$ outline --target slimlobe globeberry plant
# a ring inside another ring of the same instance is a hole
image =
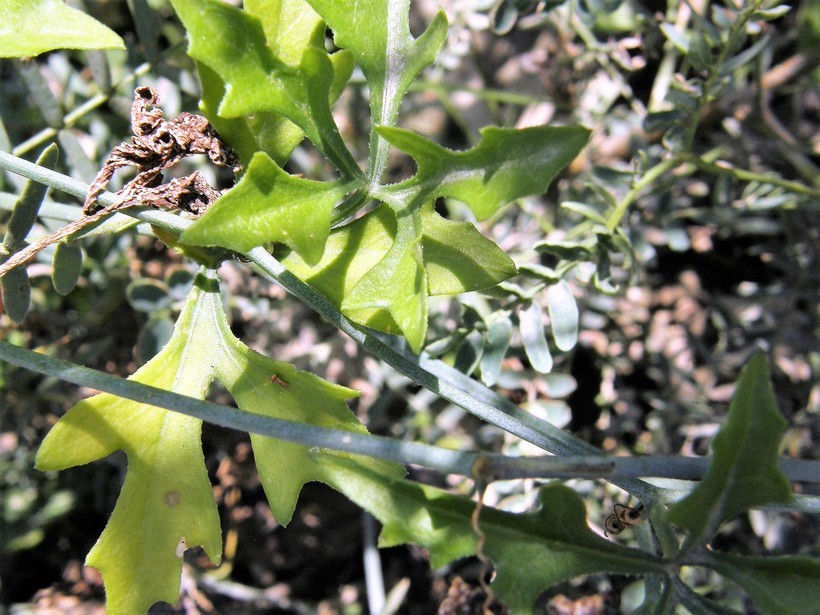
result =
[[[567,579],[601,572],[644,577],[644,612],[730,612],[687,585],[687,568],[709,569],[737,583],[763,613],[812,613],[820,563],[807,555],[762,556],[720,552],[709,545],[724,524],[750,508],[771,507],[817,512],[816,497],[796,498],[789,481],[817,481],[816,462],[782,464],[777,451],[786,422],[777,410],[764,354],[751,354],[739,378],[726,419],[713,440],[708,464],[685,458],[615,457],[536,417],[469,376],[479,366],[484,384],[496,384],[516,327],[532,367],[547,373],[553,364],[538,297],[545,294],[554,349],[570,351],[578,340],[579,312],[568,281],[574,271],[592,268],[591,285],[602,292],[616,292],[611,263],[634,267],[627,212],[642,191],[672,169],[724,172],[712,158],[691,152],[699,116],[735,72],[766,46],[749,42],[750,24],[776,20],[787,8],[760,0],[738,8],[726,33],[700,16],[688,39],[663,30],[698,73],[677,92],[678,113],[649,116],[665,132],[663,160],[637,174],[621,198],[597,189],[605,209],[574,201],[565,207],[584,218],[571,238],[539,241],[533,248],[558,264],[517,263],[470,221],[445,218],[436,204],[446,199],[462,203],[476,222],[497,223],[510,203],[543,194],[589,142],[590,130],[580,125],[486,126],[471,147],[457,152],[398,125],[402,100],[443,48],[449,25],[442,11],[415,37],[409,29],[410,0],[247,0],[241,9],[218,0],[170,0],[187,36],[187,53],[195,63],[201,88],[200,114],[165,115],[154,89],[137,86],[132,111],[133,138],[116,147],[90,187],[55,171],[58,149],[51,145],[35,163],[0,152],[3,169],[28,178],[8,218],[1,254],[5,313],[24,327],[30,289],[26,266],[48,243],[59,242],[53,261],[55,289],[69,293],[80,274],[82,237],[90,230],[121,232],[110,217],[124,213],[150,225],[157,238],[200,266],[166,344],[126,380],[0,341],[0,360],[101,392],[74,405],[52,428],[36,454],[40,470],[59,470],[88,463],[123,449],[129,466],[116,507],[86,562],[102,572],[109,613],[143,613],[158,601],[177,602],[184,550],[199,546],[214,564],[223,556],[220,523],[201,445],[202,421],[249,432],[259,477],[274,516],[283,526],[291,520],[304,483],[318,480],[338,490],[381,522],[380,546],[415,543],[428,549],[434,568],[474,555],[492,572],[485,608],[494,596],[513,613],[530,613],[543,591]],[[226,259],[244,263],[279,284],[375,356],[426,389],[545,454],[530,457],[458,450],[370,434],[346,404],[360,393],[254,351],[233,333],[225,314],[218,269]],[[60,48],[117,48],[124,44],[112,31],[56,0],[13,1],[0,10],[2,23],[20,26],[3,33],[0,51],[4,57],[25,57]],[[432,298],[481,292],[505,296],[506,306],[443,339],[429,340]],[[353,153],[334,118],[333,107],[359,70],[368,94],[370,122],[366,162]],[[639,545],[625,546],[590,529],[584,500],[561,480],[575,478],[603,479],[632,495],[595,523],[612,535],[635,530]],[[46,194],[48,185],[86,203],[76,220],[26,248]],[[517,514],[483,504],[483,490],[496,481],[524,478],[556,479],[541,485],[531,509]],[[200,171],[164,182],[162,172],[196,153],[236,173],[235,184],[218,192]],[[408,463],[473,479],[479,495],[474,499],[405,478]],[[291,154],[305,138],[332,166],[332,178],[314,179],[286,171]],[[388,171],[391,148],[414,160],[414,173],[395,181]],[[116,195],[103,191],[116,169],[133,165],[138,173]],[[803,196],[817,196],[817,187],[773,177],[756,179]],[[238,407],[204,401],[214,382],[223,386]],[[684,488],[660,486],[647,478],[700,479]]]

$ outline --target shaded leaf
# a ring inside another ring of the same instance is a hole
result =
[[[33,226],[48,189],[47,185],[32,180],[28,180],[15,203],[0,250],[0,258],[4,252],[11,253],[18,249],[23,243]],[[59,151],[56,145],[52,144],[41,153],[36,162],[38,166],[54,170],[57,164],[59,156]]]
[[[120,37],[108,28],[81,11],[68,7],[60,0],[4,0],[0,5],[0,57],[28,57],[56,49],[124,49],[125,45]]]
[[[506,253],[493,242],[485,237],[471,223],[446,220],[436,213],[431,204],[422,208],[421,212],[423,257],[428,279],[428,288],[430,295],[451,295],[489,288],[516,274],[516,266]]]
[[[31,298],[31,287],[27,272],[24,266],[18,266],[7,272],[0,280],[0,290],[2,290],[2,302],[4,311],[13,321],[18,323],[22,322],[28,311]]]
[[[808,589],[820,585],[820,559],[800,556],[766,557],[753,557],[726,553],[710,552],[704,565],[711,567],[743,588],[764,615],[775,615],[786,613],[793,615],[817,613],[818,599],[817,591]]]
[[[627,548],[599,537],[587,527],[585,505],[572,490],[558,483],[551,483],[540,490],[538,511],[517,515],[486,507],[480,514],[480,526],[486,537],[484,551],[496,566],[496,579],[491,588],[509,605],[512,613],[532,613],[534,603],[539,594],[553,584],[571,577],[598,572],[609,572],[625,574],[665,573],[661,561],[645,552]],[[382,476],[364,466],[338,463],[326,470],[324,480],[376,517],[384,526],[379,542],[383,548],[410,542],[422,545],[430,550],[431,565],[438,568],[456,559],[475,554],[477,539],[470,522],[475,503],[468,498],[451,495],[435,488]]]
[[[512,333],[512,324],[508,318],[504,317],[490,322],[486,335],[486,341],[481,359],[481,379],[488,386],[494,385],[498,379],[504,357],[509,346]]]
[[[667,519],[692,533],[692,538],[708,539],[723,522],[743,511],[756,506],[790,502],[793,498],[789,482],[778,466],[778,448],[781,435],[787,423],[778,411],[769,379],[767,362],[763,354],[758,351],[749,361],[742,372],[724,424],[713,439],[711,463],[705,476],[688,496],[670,508]]]

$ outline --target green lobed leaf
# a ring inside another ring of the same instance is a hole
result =
[[[491,587],[514,613],[532,614],[535,600],[546,589],[557,582],[576,576],[601,572],[628,574],[665,573],[661,561],[645,552],[627,548],[599,537],[587,525],[584,504],[575,492],[557,482],[541,488],[538,511],[524,514],[514,514],[486,507],[482,510],[479,523],[485,538],[484,553],[492,559],[496,569],[496,580]],[[325,471],[325,480],[379,520],[384,526],[379,542],[381,548],[412,542],[430,549],[431,567],[440,567],[456,559],[475,554],[478,536],[472,530],[471,517],[476,504],[470,498],[451,495],[442,490],[381,475],[365,466],[339,463]]]
[[[389,207],[380,207],[349,224],[331,232],[322,259],[313,266],[298,255],[291,253],[282,262],[294,273],[312,285],[337,304],[348,317],[369,327],[407,337],[414,349],[419,350],[426,332],[427,294],[452,294],[488,288],[515,273],[515,266],[502,250],[479,233],[471,223],[445,220],[434,211],[431,202],[416,212],[402,215],[398,220]]]
[[[341,307],[342,311],[356,321],[389,333],[403,334],[414,351],[419,352],[424,341],[427,327],[427,280],[423,262],[420,221],[416,215],[411,214],[397,220],[396,235],[393,244],[381,260],[361,277],[342,300]],[[392,329],[391,320],[396,328]]]
[[[219,520],[201,449],[201,420],[104,393],[78,403],[58,422],[46,438],[37,455],[37,467],[43,470],[57,470],[93,461],[118,450],[125,450],[129,463],[125,483],[110,521],[88,557],[88,564],[100,569],[106,586],[109,613],[144,613],[155,601],[177,602],[183,548],[201,545],[215,563],[222,556]],[[230,333],[214,272],[199,275],[175,326],[172,338],[162,351],[131,377],[137,381],[202,399],[213,379],[219,379],[232,394],[241,409],[256,413],[362,432],[363,428],[343,401],[356,393],[251,351]],[[332,466],[335,459],[356,457],[284,443],[253,435],[252,442],[265,491],[280,522],[287,523],[304,482],[324,478],[315,468]],[[368,462],[387,476],[400,476],[404,469],[394,463]]]
[[[742,370],[725,422],[714,438],[712,444],[713,453],[709,469],[704,477],[688,496],[670,508],[668,515],[669,521],[687,529],[692,535],[691,539],[708,539],[717,529],[721,523],[743,511],[756,506],[791,502],[793,498],[789,482],[778,466],[778,448],[781,435],[787,423],[778,411],[769,379],[767,362],[762,352],[757,352]]]
[[[47,51],[58,49],[124,49],[125,45],[120,37],[111,30],[83,12],[65,5],[61,0],[4,0],[0,5],[0,57],[31,57]]]
[[[106,588],[108,611],[114,613],[143,613],[156,601],[177,602],[182,562],[180,549],[201,545],[210,559],[217,563],[221,557],[221,536],[219,520],[200,444],[201,420],[107,394],[100,394],[77,403],[51,430],[38,451],[35,465],[42,470],[57,470],[91,462],[123,449],[128,457],[128,472],[115,508],[104,531],[88,556],[86,564],[99,568]],[[192,352],[188,336],[196,334],[200,321],[195,292],[180,316],[172,339],[162,352],[136,372],[130,379],[203,399],[212,378],[209,362],[212,355],[207,352]]]
[[[314,264],[322,257],[330,228],[330,214],[334,205],[350,188],[349,183],[312,181],[287,174],[265,153],[259,152],[254,155],[246,172],[237,185],[213,204],[206,213],[181,235],[182,242],[197,245],[220,246],[243,252],[271,241],[282,242],[301,255],[307,263]]]
[[[539,126],[521,129],[487,127],[481,130],[482,138],[478,145],[466,151],[457,152],[444,148],[413,132],[395,127],[379,127],[378,131],[387,141],[416,160],[419,170],[414,177],[391,188],[393,192],[415,190],[426,200],[444,196],[454,198],[467,204],[479,220],[485,219],[497,212],[502,206],[521,197],[544,193],[556,175],[577,156],[589,138],[589,130],[576,126]]]
[[[711,567],[743,588],[764,615],[778,615],[784,613],[792,615],[809,615],[817,612],[819,595],[817,591],[808,588],[820,586],[820,559],[802,556],[756,557],[725,553],[710,552],[704,565]]]
[[[189,34],[189,55],[215,72],[224,83],[224,94],[216,114],[224,118],[238,118],[261,112],[272,112],[283,116],[298,126],[319,149],[348,177],[358,177],[362,174],[343,142],[330,112],[331,89],[339,86],[333,63],[323,48],[308,44],[302,50],[298,69],[290,66],[277,56],[268,45],[265,30],[258,17],[217,0],[172,0],[173,6]],[[248,135],[232,124],[235,133]],[[339,67],[351,66],[343,61]],[[218,95],[212,92],[211,99]],[[249,149],[246,143],[243,152]]]
[[[443,11],[439,11],[432,23],[418,39],[414,39],[409,29],[409,12],[410,0],[370,0],[366,3],[355,0],[307,0],[333,30],[336,45],[351,51],[365,76],[370,92],[372,126],[393,126],[401,101],[412,82],[425,66],[433,62],[446,37],[447,21]],[[370,158],[370,176],[376,180],[380,178],[386,158],[386,151],[376,133],[372,135]]]

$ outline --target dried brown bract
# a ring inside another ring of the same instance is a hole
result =
[[[188,155],[205,154],[217,165],[232,168],[235,174],[241,170],[235,153],[222,142],[214,129],[204,117],[186,112],[171,120],[164,120],[162,110],[157,107],[158,97],[156,91],[149,87],[136,88],[131,113],[131,125],[134,136],[130,142],[115,147],[89,189],[83,208],[84,216],[14,254],[6,261],[0,264],[0,278],[12,269],[25,264],[44,248],[71,236],[117,211],[136,205],[183,210],[197,215],[204,212],[220,195],[199,171],[162,185],[162,172]],[[103,191],[117,169],[128,166],[137,167],[137,175],[117,193],[115,202],[103,208],[96,207],[97,198]]]
[[[87,216],[95,211],[96,198],[104,189],[117,169],[129,166],[137,167],[137,174],[118,194],[118,208],[137,205],[177,208],[197,214],[202,213],[219,195],[198,172],[162,185],[162,172],[189,155],[206,154],[216,165],[229,167],[239,172],[238,160],[233,151],[221,141],[217,133],[204,117],[186,112],[170,120],[165,120],[161,109],[156,106],[159,100],[156,91],[147,86],[136,89],[131,111],[131,125],[134,135],[130,143],[124,143],[114,148],[100,172],[92,183],[84,204],[84,212]]]

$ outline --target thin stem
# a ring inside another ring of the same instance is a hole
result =
[[[691,154],[684,153],[679,155],[680,159],[691,164],[704,171],[720,175],[731,175],[742,181],[763,183],[781,187],[797,194],[815,197],[820,197],[820,190],[813,188],[802,183],[784,179],[777,175],[756,173],[748,170],[735,167],[728,163],[715,163]]]
[[[154,63],[147,62],[138,66],[134,70],[112,87],[109,91],[97,94],[72,111],[66,114],[60,127],[49,127],[42,130],[14,148],[12,154],[21,156],[33,150],[42,144],[54,138],[60,130],[71,127],[84,116],[106,103],[114,92],[123,86],[133,83],[137,78],[150,72],[154,67]]]
[[[607,224],[608,230],[613,231],[619,224],[629,207],[643,190],[652,184],[665,173],[673,168],[681,162],[677,157],[672,157],[656,165],[647,171],[639,181],[635,182],[630,190],[617,205],[609,217]]]

